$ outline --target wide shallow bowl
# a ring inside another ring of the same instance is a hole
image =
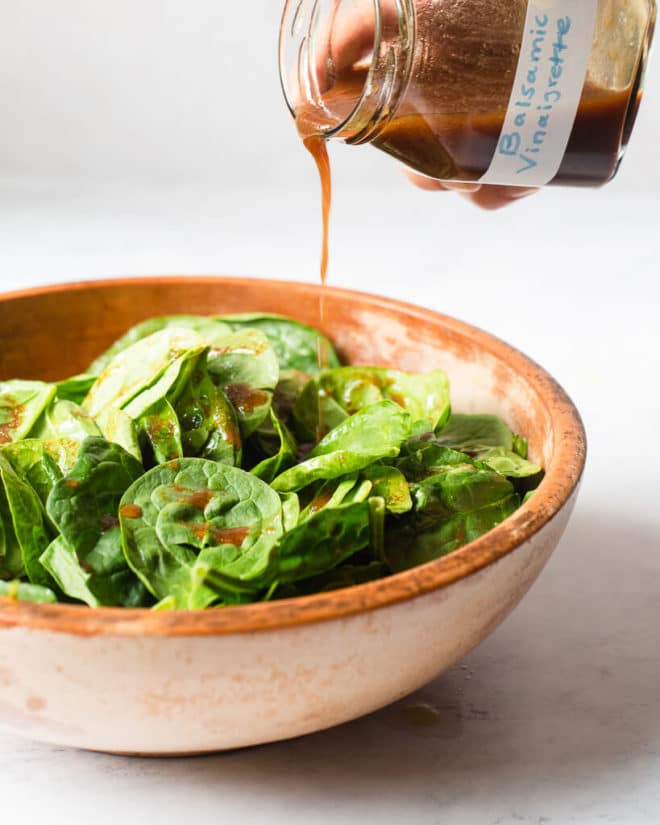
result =
[[[482,331],[425,309],[349,291],[327,289],[324,327],[346,361],[420,371],[443,366],[450,375],[455,410],[498,413],[529,439],[531,456],[545,466],[548,474],[533,499],[492,532],[447,557],[381,581],[320,595],[271,603],[195,612],[154,613],[148,610],[92,609],[83,606],[37,605],[0,600],[0,725],[12,732],[55,743],[111,752],[165,754],[207,752],[268,742],[312,732],[355,718],[407,695],[449,667],[492,632],[527,592],[559,541],[571,513],[585,461],[585,434],[577,411],[555,380],[525,356]],[[251,279],[181,277],[74,284],[0,296],[0,380],[13,377],[55,379],[77,373],[130,325],[148,316],[175,313],[277,312],[319,325],[319,286]]]

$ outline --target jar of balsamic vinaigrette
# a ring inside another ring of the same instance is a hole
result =
[[[280,42],[280,70],[285,96],[303,137],[338,138],[353,144],[370,143],[420,173],[437,180],[535,187],[552,184],[597,186],[615,177],[637,115],[656,14],[655,0],[288,0],[283,17]]]

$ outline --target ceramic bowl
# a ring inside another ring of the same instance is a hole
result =
[[[92,609],[83,606],[37,605],[0,600],[0,725],[13,733],[58,744],[121,753],[175,754],[209,752],[285,739],[336,725],[384,706],[416,690],[457,661],[495,629],[525,595],[559,542],[573,507],[585,459],[585,434],[576,409],[554,379],[522,354],[484,332],[431,311],[355,292],[327,289],[324,327],[346,361],[420,371],[442,366],[450,374],[455,411],[498,413],[529,439],[532,458],[545,466],[548,474],[532,500],[492,532],[447,557],[390,578],[349,589],[287,601],[196,612],[153,613],[148,610]],[[175,313],[225,313],[255,311],[282,313],[319,325],[319,286],[251,279],[182,277],[74,284],[0,296],[0,377],[55,379],[78,372],[130,325],[148,316]]]

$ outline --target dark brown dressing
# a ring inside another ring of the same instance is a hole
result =
[[[504,110],[484,109],[470,112],[460,111],[465,103],[454,89],[451,95],[439,88],[422,96],[407,95],[393,116],[382,125],[371,143],[421,174],[440,180],[477,181],[488,169],[495,153],[506,114]],[[584,88],[576,119],[562,164],[552,184],[595,186],[608,182],[617,171],[622,146],[626,141],[639,104],[639,93],[630,94],[630,90],[612,91],[587,83]],[[365,69],[350,68],[337,77],[320,101],[310,102],[301,107],[297,117],[298,127],[307,145],[312,141],[324,188],[324,197],[331,192],[327,159],[316,146],[320,135],[340,125],[354,110],[366,81]]]

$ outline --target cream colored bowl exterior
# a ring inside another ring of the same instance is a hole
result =
[[[18,628],[0,631],[2,655],[0,670],[0,724],[9,731],[44,741],[90,749],[127,753],[171,754],[222,750],[293,737],[339,724],[379,708],[406,695],[428,682],[470,651],[504,619],[530,588],[560,539],[572,508],[572,503],[522,547],[492,565],[451,586],[413,600],[363,614],[289,629],[213,637],[86,637]]]

